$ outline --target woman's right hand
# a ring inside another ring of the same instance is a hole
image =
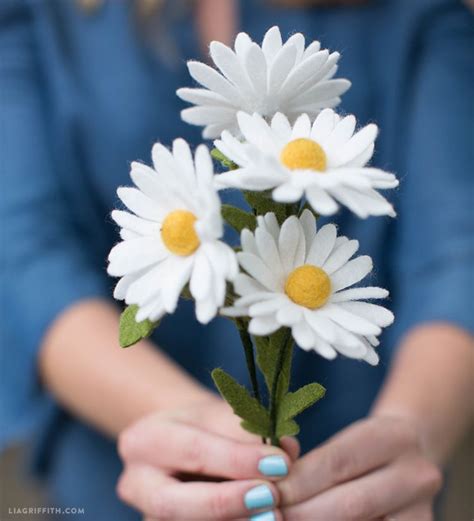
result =
[[[260,439],[243,431],[228,405],[219,399],[213,397],[206,401],[178,411],[152,413],[124,430],[119,437],[118,449],[125,466],[117,486],[119,497],[142,513],[147,521],[156,520],[198,520],[202,521],[247,519],[259,512],[273,511],[274,517],[268,516],[265,520],[282,520],[281,515],[278,511],[279,495],[273,481],[286,476],[292,461],[298,456],[299,448],[296,440],[288,438],[282,443],[286,451],[262,444]]]

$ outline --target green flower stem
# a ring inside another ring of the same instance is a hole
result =
[[[253,395],[256,400],[261,404],[261,399],[259,389],[254,354],[254,348],[251,337],[244,325],[238,322],[238,329],[241,341],[244,349],[246,360],[247,367],[249,374],[251,382]],[[266,445],[266,439],[262,437],[262,443]]]
[[[270,398],[270,411],[271,437],[271,443],[273,446],[280,447],[279,440],[277,434],[277,419],[279,402],[278,404],[278,385],[284,362],[286,353],[286,350],[292,348],[291,333],[291,329],[288,329],[279,351],[274,374]]]
[[[244,348],[247,366],[251,382],[252,387],[253,395],[260,404],[261,402],[260,395],[257,377],[255,361],[253,344],[250,335],[246,329],[239,327],[239,332],[242,343]]]

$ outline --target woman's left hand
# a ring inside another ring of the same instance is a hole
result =
[[[340,433],[323,445],[313,450],[295,463],[288,477],[278,484],[281,495],[282,510],[285,521],[325,521],[329,519],[337,521],[371,521],[375,520],[394,521],[433,521],[432,502],[442,483],[442,472],[423,453],[419,435],[411,422],[403,418],[375,416],[366,420],[358,422]]]

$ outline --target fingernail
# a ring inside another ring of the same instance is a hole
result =
[[[270,511],[261,513],[255,515],[250,518],[250,521],[276,521],[276,518],[274,512]]]
[[[282,456],[278,455],[274,455],[265,457],[259,461],[258,468],[259,472],[266,476],[271,477],[275,477],[286,476],[288,473],[288,469],[287,464],[285,460]]]
[[[267,485],[260,485],[255,487],[250,490],[245,494],[244,501],[246,508],[250,510],[255,509],[259,509],[271,507],[274,505],[274,499],[272,493],[270,489]]]

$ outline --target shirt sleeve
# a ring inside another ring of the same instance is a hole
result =
[[[52,139],[48,133],[48,119],[32,25],[29,10],[18,0],[3,0],[0,9],[0,168],[2,184],[0,192],[2,247],[0,331],[1,367],[1,402],[0,406],[1,436],[0,441],[3,445],[26,434],[35,434],[38,427],[55,409],[54,401],[40,385],[37,370],[37,355],[45,331],[62,311],[82,299],[106,296],[109,292],[106,276],[94,260],[88,257],[88,249],[78,234],[59,186],[60,167],[52,159]]]
[[[451,323],[469,331],[473,331],[473,277],[474,255],[473,185],[474,163],[473,153],[474,121],[474,106],[472,94],[474,75],[474,62],[472,52],[474,45],[474,26],[472,14],[459,2],[452,2],[450,7],[440,11],[428,24],[413,51],[414,65],[406,82],[406,109],[399,117],[399,142],[405,153],[405,175],[402,175],[398,207],[398,250],[393,261],[397,299],[397,319],[402,332],[420,323],[439,321]]]

